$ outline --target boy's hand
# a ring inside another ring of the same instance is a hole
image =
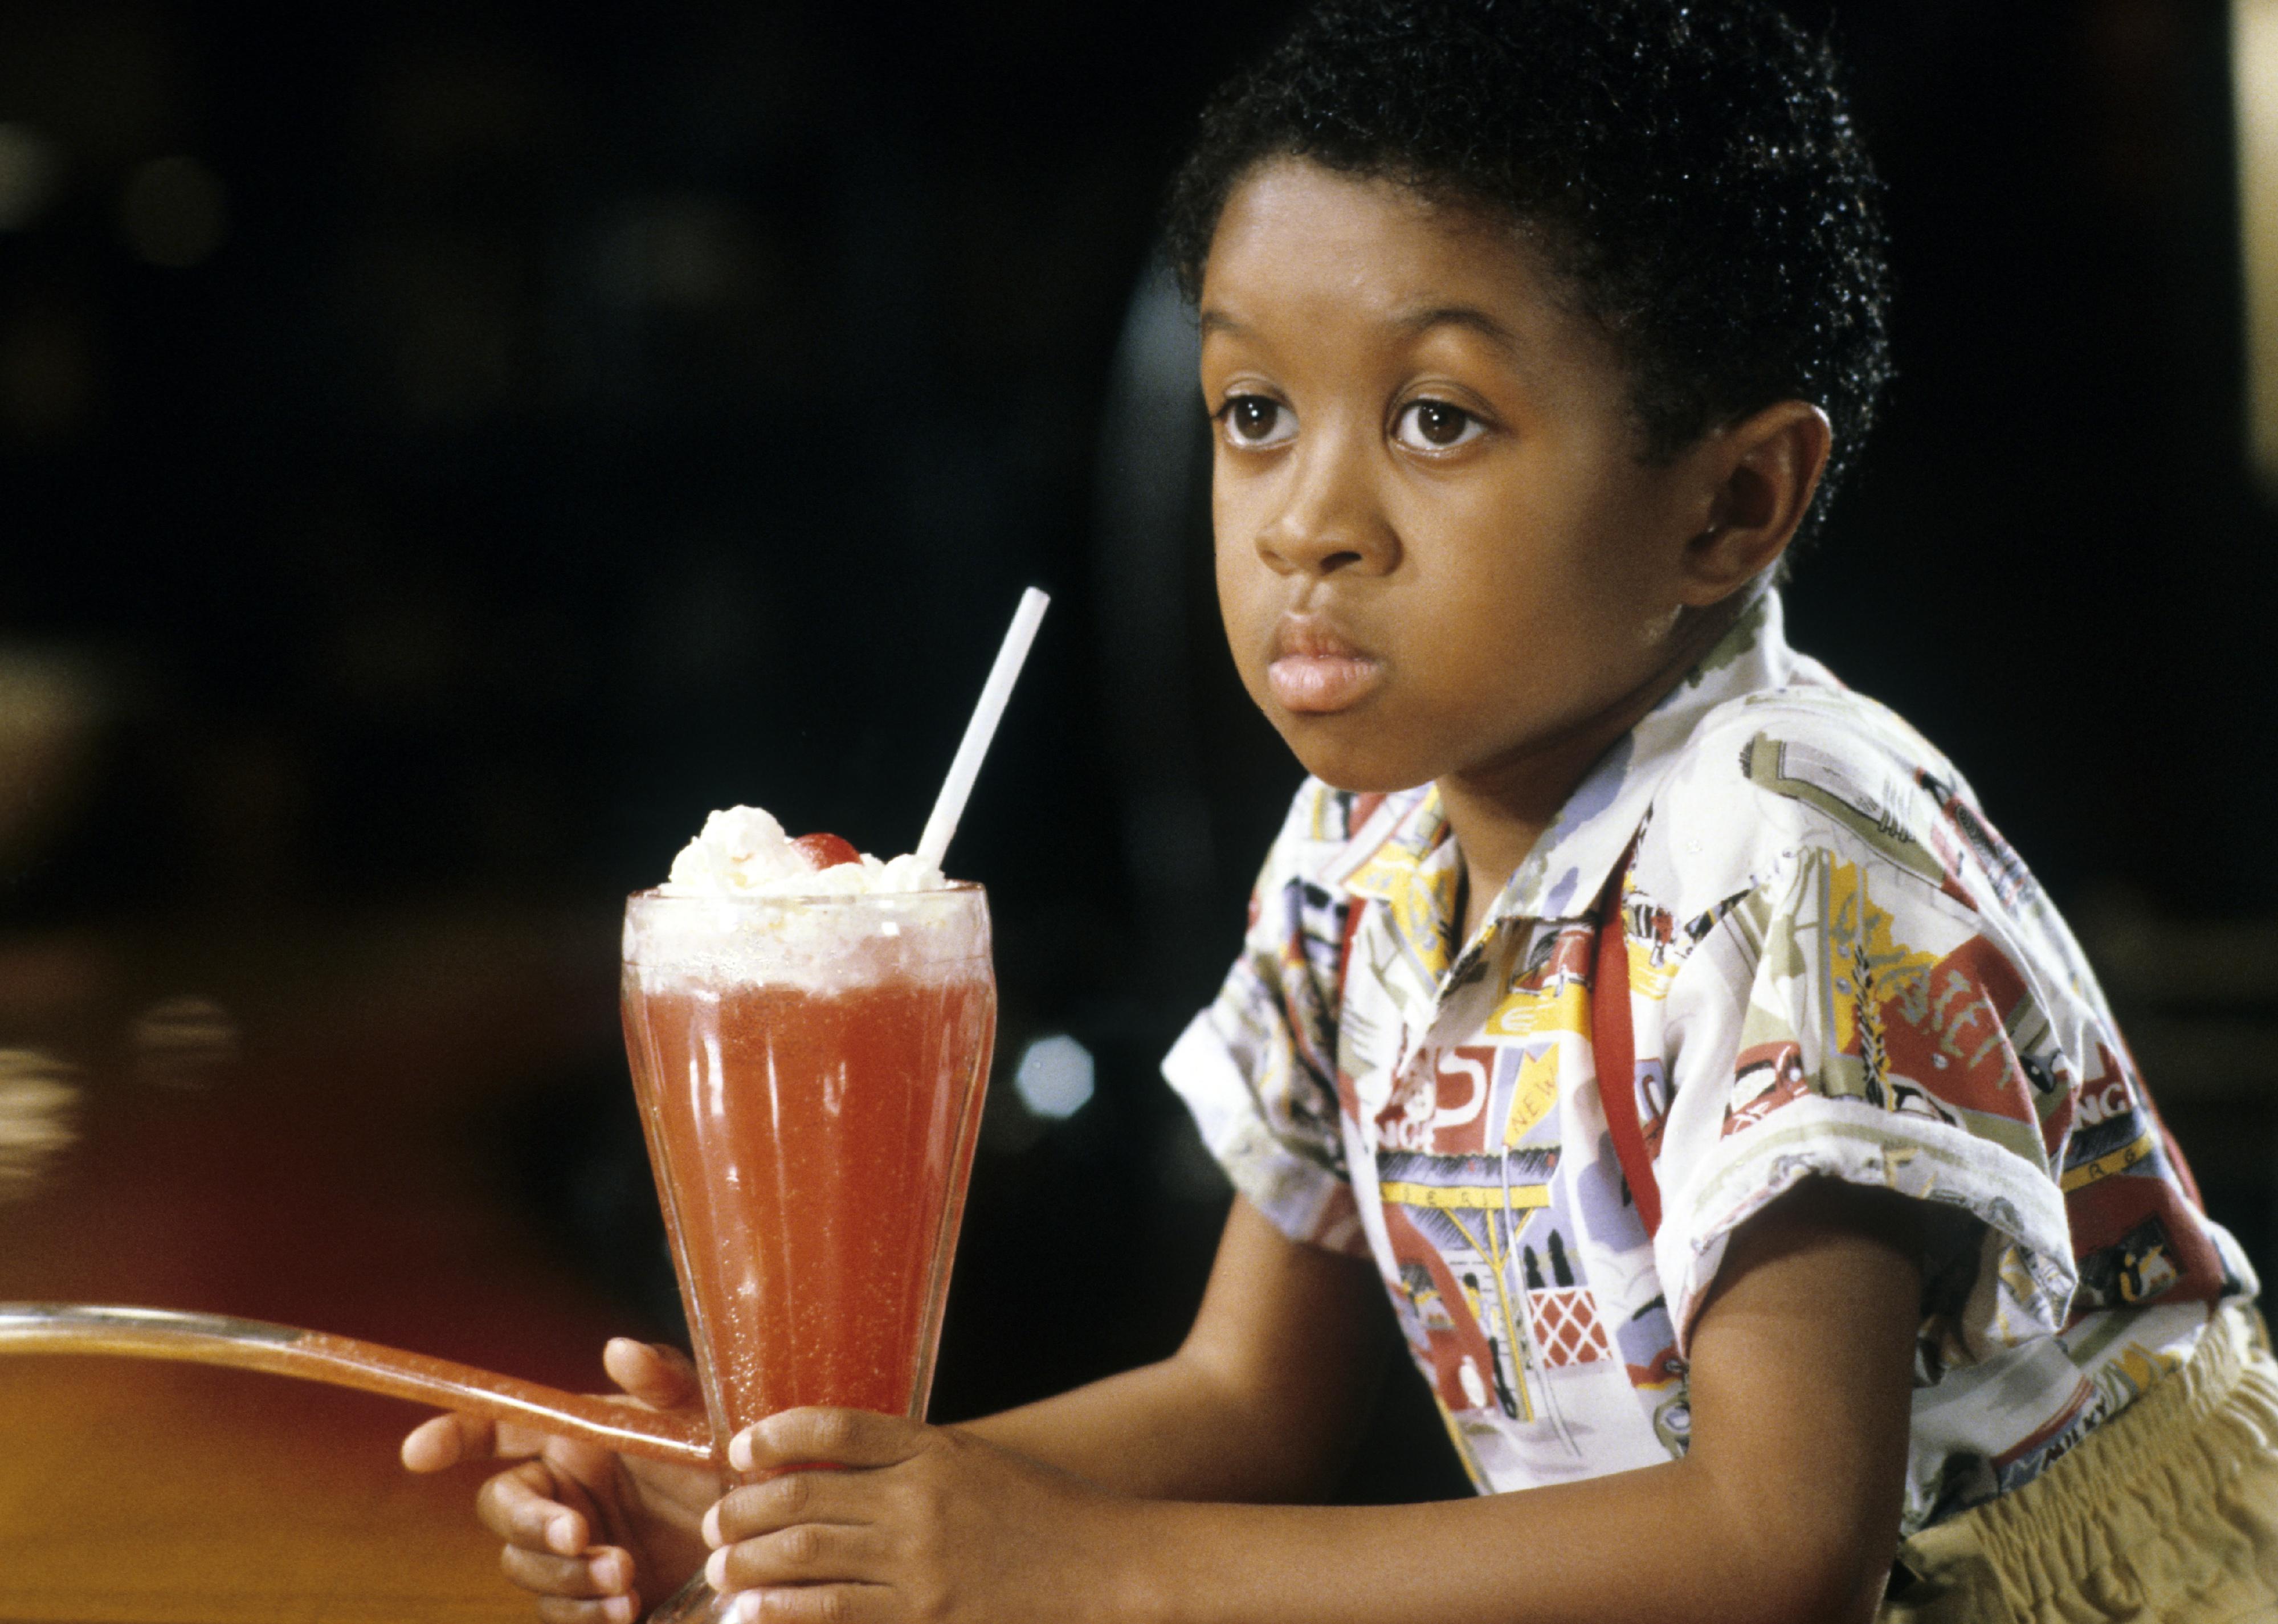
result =
[[[1118,1510],[1137,1507],[1076,1479],[961,1433],[860,1411],[811,1408],[782,1413],[748,1429],[730,1444],[730,1462],[740,1470],[782,1475],[730,1490],[704,1519],[704,1535],[715,1546],[706,1573],[715,1590],[743,1593],[728,1616],[740,1624],[768,1620],[828,1620],[831,1624],[898,1624],[920,1619],[944,1624],[1064,1624],[1117,1593]]]
[[[671,1594],[695,1571],[704,1554],[700,1519],[722,1486],[709,1468],[654,1462],[476,1417],[451,1413],[432,1418],[406,1436],[401,1459],[411,1471],[436,1472],[471,1459],[519,1459],[522,1463],[487,1480],[478,1494],[478,1518],[506,1543],[501,1564],[508,1580],[539,1597],[539,1616],[548,1624],[631,1624],[644,1608]],[[636,1405],[675,1410],[699,1403],[694,1369],[678,1351],[616,1337],[604,1349],[604,1368]]]

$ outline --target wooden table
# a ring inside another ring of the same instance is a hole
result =
[[[614,1042],[614,938],[602,919],[589,943],[491,924],[412,925],[195,967],[195,982],[243,1011],[243,1061],[186,1090],[120,1075],[88,1075],[81,1144],[34,1199],[0,1206],[0,1300],[102,1300],[240,1314],[361,1336],[580,1390],[601,1386],[599,1350],[607,1335],[635,1330],[533,1232],[480,1153],[482,1115],[547,1068]],[[480,1467],[424,1479],[402,1471],[395,1445],[423,1411],[392,1400],[260,1375],[109,1358],[0,1357],[0,1624],[528,1624],[535,1609],[498,1574],[498,1550],[471,1518]]]
[[[0,1619],[27,1624],[529,1624],[534,1610],[499,1576],[497,1546],[475,1526],[470,1510],[478,1472],[462,1469],[437,1479],[416,1479],[395,1464],[393,1445],[417,1411],[388,1400],[237,1372],[99,1360],[30,1358],[0,1369]]]

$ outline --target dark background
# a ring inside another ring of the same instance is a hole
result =
[[[1020,587],[1044,584],[1057,602],[967,817],[952,867],[991,889],[1005,1004],[998,1074],[944,1350],[936,1413],[967,1414],[1167,1351],[1191,1310],[1226,1195],[1152,1067],[1234,949],[1247,880],[1298,773],[1240,697],[1209,615],[1192,401],[1158,405],[1140,288],[1158,197],[1204,93],[1272,36],[1287,5],[959,4],[878,9],[803,4],[144,6],[0,0],[0,1039],[68,1063],[98,1126],[168,1091],[256,1100],[294,1022],[347,1020],[382,948],[463,967],[470,986],[540,987],[545,1031],[374,1157],[444,1157],[641,1328],[673,1315],[608,1007],[616,898],[657,878],[707,808],[745,800],[884,853],[911,846]],[[2088,939],[2220,1216],[2272,1255],[2278,860],[2270,839],[2274,526],[2242,469],[2242,360],[2224,9],[2190,0],[1798,0],[1798,16],[1836,22],[1896,236],[1900,380],[1861,473],[1789,594],[1793,637],[1947,747]],[[1030,1117],[1003,1084],[1028,1040],[1065,1031],[1097,1057],[1099,1094],[1066,1122]],[[1419,1493],[1451,1482],[1428,1410],[1403,1389],[1351,1492]],[[93,1131],[36,1197],[60,1201],[103,1152]]]

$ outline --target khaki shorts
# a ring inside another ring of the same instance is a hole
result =
[[[2235,1305],[2217,1314],[2190,1361],[2020,1490],[1923,1531],[1900,1546],[1901,1569],[1880,1617],[1887,1624],[2095,1624],[2139,1620],[2161,1624],[2238,1624],[2278,1619],[2278,1368],[2254,1311]]]

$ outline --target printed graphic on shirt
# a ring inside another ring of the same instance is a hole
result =
[[[1390,928],[1386,938],[1396,945],[1416,972],[1429,983],[1447,972],[1453,956],[1449,930],[1461,872],[1448,853],[1434,853],[1445,839],[1446,826],[1434,801],[1419,808],[1419,815],[1406,820],[1374,854],[1345,884],[1352,896],[1379,901]]]
[[[1987,894],[2013,901],[2037,895],[2029,873],[1991,824],[1960,800],[1953,785],[1925,772],[1917,780],[1936,797],[1938,829],[1953,838],[1924,846],[1892,830],[1886,813],[1870,812],[1823,755],[1805,757],[1809,785],[1782,776],[1776,783],[1836,812],[1846,826],[1910,861],[1875,880],[1871,864],[1822,859],[1816,912],[1807,901],[1768,933],[1767,965],[1816,939],[1819,959],[1804,978],[1822,990],[1836,1047],[1815,1076],[1805,1075],[1800,1042],[1764,1019],[1742,1054],[1741,1078],[1755,1086],[1727,1112],[1726,1131],[1762,1120],[1772,1107],[1812,1091],[1960,1126],[2028,1160],[2057,1161],[2079,1278],[2072,1314],[2144,1305],[2159,1298],[2212,1303],[2239,1290],[2189,1194],[2145,1095],[2113,1049],[2099,1042],[2083,1078],[2005,951],[1929,899],[1910,904],[1904,889],[1926,882],[1913,856],[1941,846],[1936,887],[1945,900],[1967,899],[1972,877]],[[1795,762],[1803,754],[1758,737],[1750,761]],[[1967,862],[1967,877],[1943,864]]]
[[[1554,931],[1540,933],[1508,982],[1505,992],[1485,1023],[1486,1034],[1499,1038],[1525,1039],[1539,1035],[1561,1034],[1579,1038],[1586,1033],[1588,990],[1596,932],[1587,923],[1573,923]]]
[[[1415,1349],[1440,1402],[1470,1436],[1472,1452],[1494,1479],[1514,1466],[1571,1475],[1595,1426],[1594,1407],[1574,1379],[1620,1366],[1594,1295],[1579,1276],[1579,1247],[1555,1145],[1521,1145],[1489,1154],[1450,1155],[1388,1150],[1379,1156],[1380,1197],[1396,1277],[1421,1337]]]

